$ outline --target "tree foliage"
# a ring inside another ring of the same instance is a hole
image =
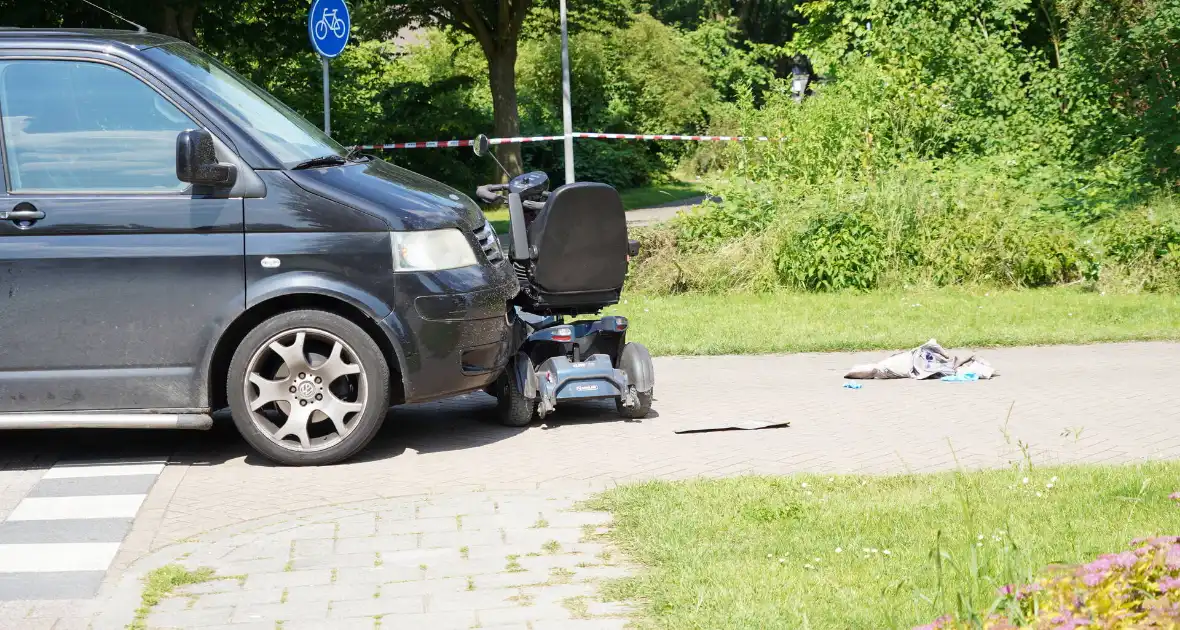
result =
[[[435,26],[449,28],[472,37],[483,51],[486,58],[493,104],[494,134],[503,137],[518,137],[520,128],[516,82],[516,66],[521,33],[533,0],[365,0],[365,18],[362,23],[370,34],[381,39],[390,39],[405,27]],[[499,145],[496,149],[509,172],[518,173],[523,169],[518,145]]]

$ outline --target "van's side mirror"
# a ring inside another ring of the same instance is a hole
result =
[[[473,143],[474,152],[477,157],[482,157],[490,152],[490,140],[485,134],[479,134]]]
[[[237,174],[235,165],[218,163],[213,138],[208,131],[200,129],[182,131],[177,138],[176,157],[176,175],[180,181],[196,185],[219,187],[231,187],[235,183]]]

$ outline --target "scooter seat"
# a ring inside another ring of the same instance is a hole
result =
[[[630,244],[628,240],[625,211],[619,193],[608,185],[596,183],[577,183],[564,186],[554,191],[528,228],[530,257],[518,274],[522,282],[522,308],[540,314],[574,314],[595,312],[618,302],[627,272]]]

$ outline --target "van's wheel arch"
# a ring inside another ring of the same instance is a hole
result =
[[[406,389],[402,374],[401,351],[383,331],[375,318],[360,308],[337,297],[315,293],[296,293],[277,296],[256,304],[241,314],[221,332],[216,345],[207,360],[204,380],[209,404],[213,411],[229,408],[227,384],[228,372],[233,355],[247,334],[269,318],[288,312],[302,310],[316,310],[338,315],[354,323],[364,330],[378,343],[384,356],[389,359],[391,374],[391,403],[395,405],[404,403]]]
[[[389,411],[391,395],[390,368],[382,348],[365,329],[342,315],[319,310],[304,309],[279,313],[261,322],[247,333],[235,349],[227,371],[226,390],[235,425],[248,443],[266,458],[284,465],[322,465],[336,463],[354,456],[374,438]]]

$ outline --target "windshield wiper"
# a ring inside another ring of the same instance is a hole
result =
[[[313,158],[303,161],[291,167],[291,170],[301,170],[303,169],[342,165],[348,163],[345,158],[335,154],[332,154]]]
[[[362,149],[359,147],[351,147],[348,151],[344,159],[351,162],[368,162],[372,160],[372,157],[362,153]]]

